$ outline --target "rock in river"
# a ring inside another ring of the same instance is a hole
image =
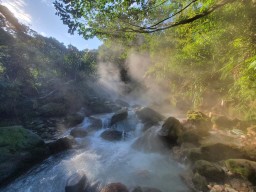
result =
[[[118,141],[122,139],[122,132],[115,130],[105,130],[100,136],[104,139],[110,141]]]
[[[86,188],[88,184],[87,182],[87,178],[84,172],[80,171],[77,172],[69,177],[66,183],[65,190],[65,192],[83,192]]]
[[[127,188],[124,184],[120,183],[111,183],[102,188],[103,189],[99,192],[129,192]]]

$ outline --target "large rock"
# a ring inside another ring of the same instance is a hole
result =
[[[178,143],[178,139],[181,135],[183,130],[183,128],[179,120],[173,117],[169,117],[164,123],[158,133],[159,135],[160,136],[165,137],[168,141],[168,142],[172,144],[176,144]]]
[[[81,192],[85,191],[86,188],[88,184],[87,182],[87,178],[85,174],[83,173],[85,172],[80,171],[78,172],[77,172],[69,177],[66,183],[65,190],[65,192]]]
[[[71,127],[79,124],[83,122],[84,118],[84,116],[78,113],[76,113],[74,114],[69,115],[65,118],[65,122],[67,126]]]
[[[186,124],[188,124],[183,126],[186,127],[190,129],[193,128],[197,129],[197,131],[201,136],[205,136],[209,135],[209,131],[212,127],[212,123],[209,117],[203,113],[199,111],[189,111],[187,114],[187,120]]]
[[[52,155],[53,154],[58,153],[72,148],[72,146],[74,143],[73,139],[68,137],[64,137],[62,138],[61,138],[57,140],[47,144],[49,149]]]
[[[136,111],[136,114],[137,116],[142,122],[143,123],[147,124],[154,125],[158,123],[164,119],[164,116],[163,116],[154,110],[150,108],[146,107],[142,108]]]
[[[198,173],[202,176],[203,176],[208,180],[206,181],[213,182],[221,182],[223,181],[225,177],[225,173],[224,171],[218,164],[209,162],[204,160],[199,160],[197,161],[196,161],[193,167],[193,171],[194,173]]]
[[[118,141],[122,140],[123,134],[122,132],[115,130],[105,130],[100,136],[104,139],[110,141]]]
[[[35,134],[28,130],[23,128],[22,126],[13,126],[11,127],[1,127],[0,130],[0,184],[7,182],[11,179],[17,177],[21,172],[25,171],[36,163],[44,159],[49,156],[49,151],[47,147],[41,138]]]
[[[192,161],[193,162],[197,160],[204,160],[208,161],[215,162],[228,159],[244,159],[248,158],[248,155],[242,150],[235,146],[225,144],[221,143],[213,143],[215,144],[211,144],[204,146],[200,147],[202,148],[197,148],[189,149],[186,151],[188,159]]]
[[[87,136],[88,133],[87,132],[85,129],[86,128],[77,127],[75,128],[73,128],[70,133],[70,135],[71,135],[76,138],[81,138]]]
[[[58,103],[48,103],[39,108],[39,111],[40,115],[47,117],[57,117],[64,116],[67,112],[66,106],[64,104]]]
[[[102,188],[100,192],[129,192],[129,191],[125,185],[121,183],[111,183]]]
[[[240,176],[245,179],[246,179],[251,182],[255,187],[256,183],[256,162],[243,159],[230,159],[225,161],[225,164],[228,170],[232,172],[232,173]]]
[[[142,136],[136,139],[134,143],[132,145],[133,148],[140,151],[149,152],[162,152],[168,149],[165,141],[158,135],[158,128],[153,126],[144,132]]]
[[[232,120],[228,118],[225,116],[214,116],[216,117],[212,117],[211,121],[213,122],[215,127],[223,129],[233,129],[234,127],[237,123],[235,120]]]
[[[125,109],[122,109],[116,112],[112,117],[110,122],[110,126],[111,126],[117,123],[118,122],[123,120],[127,118],[128,114],[128,112],[127,108],[123,108]]]

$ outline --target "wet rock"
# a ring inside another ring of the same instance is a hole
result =
[[[162,152],[168,148],[168,146],[166,142],[158,135],[158,131],[157,127],[152,127],[145,131],[141,137],[137,138],[133,144],[132,145],[133,148],[140,151],[149,152]]]
[[[65,124],[70,127],[77,125],[83,122],[84,116],[78,113],[76,113],[74,114],[68,115],[65,119]]]
[[[178,138],[181,136],[183,128],[179,120],[173,117],[169,117],[164,123],[158,133],[159,136],[164,137],[167,139],[169,143],[173,144],[177,144],[178,142]]]
[[[66,106],[64,104],[58,103],[50,103],[46,104],[39,108],[39,112],[41,116],[48,117],[57,117],[64,116],[67,112]]]
[[[80,171],[74,174],[69,177],[66,183],[65,190],[65,192],[83,192],[86,188],[88,184],[87,182],[87,178],[84,172]]]
[[[117,104],[123,107],[129,107],[130,106],[129,103],[126,102],[120,99],[118,99],[114,102]]]
[[[123,136],[122,132],[115,130],[107,130],[103,132],[100,136],[104,139],[110,141],[118,141],[122,140],[122,134]]]
[[[143,187],[137,186],[139,187],[135,187],[135,188],[130,191],[132,192],[161,192],[159,189],[150,187]]]
[[[129,192],[129,191],[125,185],[121,183],[111,183],[102,188],[100,192]]]
[[[203,160],[200,160],[196,161],[193,167],[193,171],[194,173],[198,173],[202,176],[203,176],[208,180],[206,181],[213,182],[220,182],[224,181],[225,176],[225,172],[224,171],[220,166],[215,163],[213,163]]]
[[[65,137],[61,138],[55,141],[48,143],[47,146],[48,146],[51,153],[54,154],[59,153],[59,152],[67,150],[72,148],[72,146],[74,143],[73,139],[69,137]]]
[[[90,121],[90,123],[86,129],[88,132],[97,130],[101,129],[103,125],[102,126],[102,122],[101,119],[99,119],[95,117],[89,117]]]
[[[160,114],[154,110],[150,108],[146,107],[145,107],[143,108],[142,108],[136,111],[136,114],[138,118],[143,122],[141,123],[145,123],[153,125],[157,124],[158,122],[164,119],[164,116]]]
[[[117,123],[118,122],[123,120],[127,118],[128,114],[128,112],[127,108],[123,108],[125,109],[122,109],[116,112],[112,117],[110,122],[110,126],[111,126]]]
[[[87,136],[88,133],[87,132],[84,128],[79,127],[75,127],[77,128],[72,129],[70,133],[70,135],[76,138],[81,138]]]

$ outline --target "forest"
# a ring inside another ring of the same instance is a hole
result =
[[[97,49],[88,49],[80,50],[71,44],[67,46],[53,37],[45,37],[19,21],[8,8],[0,4],[0,191],[33,191],[98,192],[171,192],[175,191],[232,192],[252,192],[256,190],[256,21],[256,0],[98,0],[94,1],[74,0],[54,0],[56,15],[67,27],[70,34],[77,33],[87,40],[96,37],[104,43]]]

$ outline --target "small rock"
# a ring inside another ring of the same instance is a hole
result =
[[[66,184],[65,188],[65,192],[83,192],[87,186],[88,185],[86,175],[85,176],[84,172],[80,171],[70,176],[67,181]]]
[[[109,184],[102,188],[103,189],[99,192],[129,192],[129,191],[125,185],[121,183],[112,183],[110,184]]]
[[[75,142],[70,138],[68,137],[65,137],[61,138],[57,140],[47,144],[51,153],[54,154],[58,153],[62,151],[67,150],[72,148],[72,144]]]
[[[100,136],[104,139],[110,141],[120,141],[122,138],[122,134],[123,136],[122,132],[115,130],[105,130]]]

